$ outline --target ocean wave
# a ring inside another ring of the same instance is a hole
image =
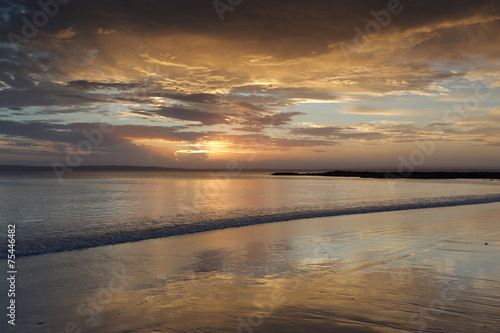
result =
[[[16,253],[18,257],[89,248],[178,235],[267,223],[323,217],[420,209],[459,206],[500,202],[500,194],[490,194],[478,196],[461,196],[430,198],[423,198],[408,200],[395,200],[380,202],[367,202],[357,203],[350,206],[333,204],[327,207],[297,207],[293,209],[274,211],[255,211],[250,214],[233,215],[229,218],[208,218],[203,215],[188,214],[182,217],[183,223],[172,224],[165,221],[157,221],[148,224],[138,223],[135,228],[134,225],[112,230],[108,228],[101,228],[92,233],[75,231],[68,233],[51,236],[50,231],[44,232],[40,229],[37,235],[30,234],[30,230],[21,224],[17,225],[17,235],[29,235],[31,237],[17,240]],[[5,247],[0,254],[2,258],[8,257]],[[186,219],[191,222],[185,223]]]

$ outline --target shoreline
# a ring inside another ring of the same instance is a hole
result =
[[[158,239],[186,235],[202,233],[218,230],[240,228],[250,226],[268,224],[288,222],[299,220],[307,220],[319,218],[351,216],[371,214],[376,213],[410,211],[425,209],[433,209],[470,206],[494,203],[500,202],[500,196],[491,195],[488,196],[472,198],[468,197],[464,198],[465,201],[457,201],[457,197],[452,197],[447,201],[436,202],[431,200],[427,202],[402,203],[398,205],[393,203],[389,206],[382,205],[378,205],[359,207],[338,208],[333,211],[315,212],[298,212],[286,214],[255,216],[249,216],[235,220],[229,220],[213,221],[203,227],[199,225],[188,225],[159,227],[151,230],[142,230],[145,234],[138,234],[136,230],[123,231],[117,236],[110,234],[104,234],[98,239],[93,235],[88,239],[77,238],[73,239],[68,235],[66,239],[66,243],[59,243],[47,246],[43,251],[34,249],[30,252],[24,253],[18,250],[17,258],[38,256],[50,253],[56,253],[96,248],[103,246],[133,243],[154,239]],[[2,253],[1,259],[5,259],[7,255]],[[52,250],[47,250],[48,246]]]
[[[32,304],[18,308],[19,327],[30,332],[65,331],[65,327],[82,329],[82,333],[100,331],[114,333],[129,331],[152,332],[202,331],[207,332],[274,332],[278,331],[297,332],[309,331],[324,332],[377,332],[418,331],[424,329],[460,332],[492,332],[500,330],[500,280],[500,269],[496,263],[500,250],[500,236],[497,219],[500,209],[499,202],[480,205],[413,210],[330,217],[256,225],[65,252],[19,258],[17,264],[19,271],[19,304]]]

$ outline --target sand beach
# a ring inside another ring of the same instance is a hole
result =
[[[241,227],[72,251],[25,257],[18,259],[18,302],[17,326],[6,328],[9,332],[252,332],[500,332],[500,269],[498,265],[500,250],[500,232],[498,228],[499,203],[425,209],[308,219]]]

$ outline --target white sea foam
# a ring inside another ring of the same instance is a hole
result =
[[[350,205],[332,205],[328,207],[320,207],[316,206],[296,208],[291,210],[262,209],[258,211],[253,211],[254,215],[236,215],[226,218],[210,218],[203,215],[193,214],[186,216],[179,216],[177,221],[170,220],[166,221],[157,220],[146,223],[134,223],[135,227],[111,230],[104,228],[97,228],[92,232],[80,232],[74,231],[61,238],[56,234],[52,237],[49,230],[22,241],[21,245],[17,249],[17,254],[21,256],[32,255],[94,247],[164,237],[228,228],[259,224],[310,218],[383,212],[456,206],[482,204],[500,202],[500,194],[489,194],[491,195],[456,196],[433,198],[424,198],[409,200],[398,200],[374,202],[361,202]],[[21,224],[17,234],[30,233]],[[5,252],[1,254],[5,258]],[[187,217],[188,223],[184,222]]]

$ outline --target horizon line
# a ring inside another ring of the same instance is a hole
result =
[[[375,172],[400,173],[408,173],[439,172],[441,173],[452,172],[500,172],[500,169],[493,169],[489,168],[485,169],[431,169],[408,171],[399,171],[389,168],[385,169],[379,168],[370,169],[352,168],[344,168],[340,169],[335,167],[329,168],[265,168],[241,167],[240,170],[234,170],[230,171],[225,168],[186,168],[157,166],[151,165],[146,166],[140,165],[125,165],[104,164],[100,165],[84,165],[68,168],[74,171],[93,171],[89,169],[102,169],[102,171],[130,171],[211,171],[226,171],[234,173],[238,172],[253,171],[323,171],[330,172],[334,171],[351,172]],[[37,171],[54,170],[53,166],[40,165],[6,164],[0,164],[0,171]]]

